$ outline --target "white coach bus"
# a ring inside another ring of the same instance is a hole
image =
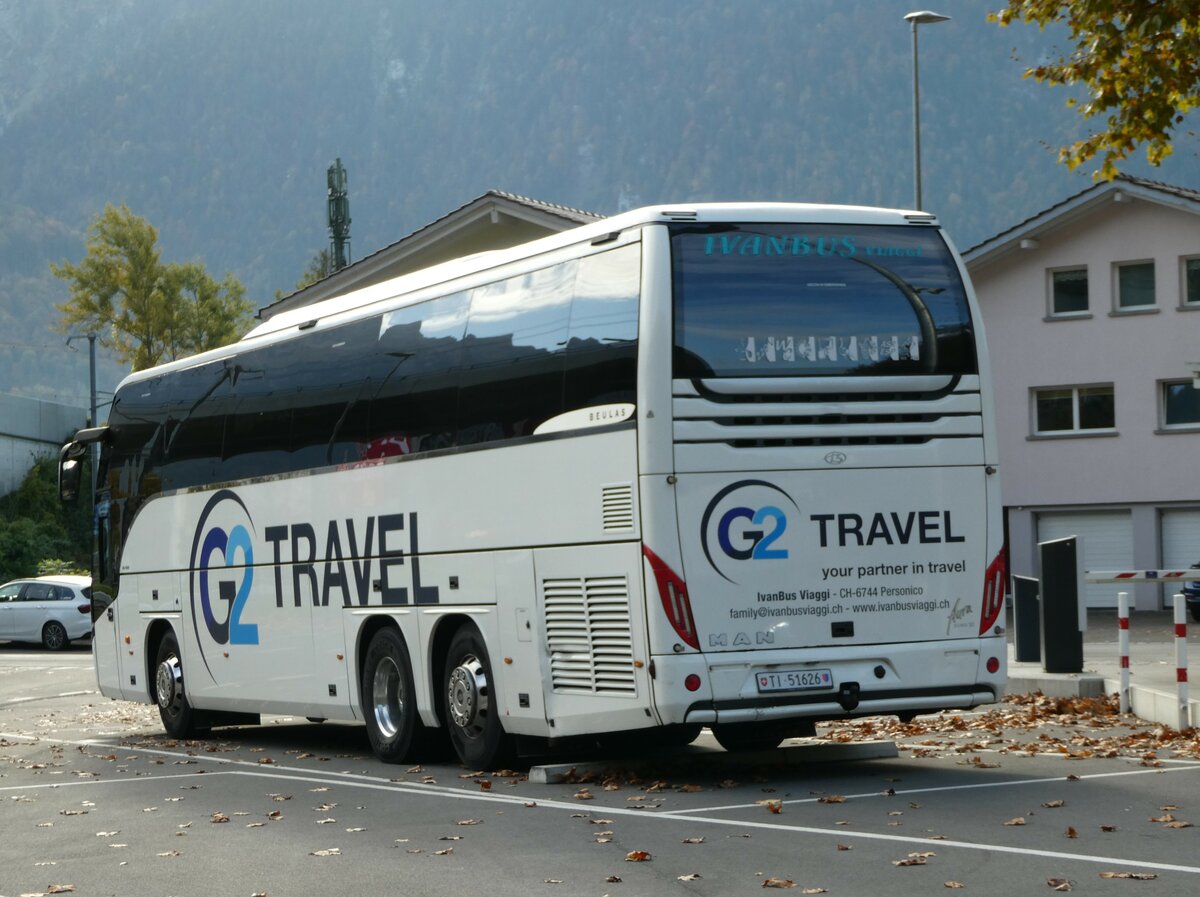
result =
[[[714,204],[639,209],[524,245],[458,260],[272,317],[234,345],[129,375],[118,388],[107,425],[80,433],[62,452],[61,490],[71,496],[89,443],[99,442],[94,656],[103,695],[157,704],[167,733],[182,737],[265,713],[364,723],[379,758],[400,763],[442,729],[468,768],[493,767],[524,740],[629,734],[685,743],[707,725],[726,749],[773,746],[822,720],[967,708],[999,699],[1005,682],[1004,553],[988,360],[977,307],[963,265],[931,215],[869,208],[791,204]]]

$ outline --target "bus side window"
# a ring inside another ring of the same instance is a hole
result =
[[[576,265],[572,260],[472,290],[470,315],[464,347],[463,368],[458,407],[458,443],[462,446],[530,435],[539,424],[562,412],[562,354],[566,340]]]
[[[583,258],[580,262],[571,312],[566,356],[565,389],[565,411],[601,404],[636,401],[636,361],[640,280],[640,243],[634,243],[623,247]]]

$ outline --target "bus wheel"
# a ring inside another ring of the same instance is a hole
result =
[[[191,706],[185,693],[182,662],[176,637],[169,631],[159,643],[155,673],[156,695],[161,721],[166,732],[177,739],[205,733],[208,727],[199,723],[199,714]]]
[[[789,729],[777,723],[750,722],[737,724],[713,725],[712,732],[717,742],[727,751],[771,750],[777,747],[789,734]]]
[[[512,740],[504,733],[492,688],[492,672],[489,659],[481,636],[473,626],[464,626],[456,632],[451,642],[444,670],[444,717],[452,745],[463,764],[472,769],[493,769],[506,763],[512,752]]]
[[[414,682],[407,647],[400,633],[392,628],[383,628],[374,635],[367,651],[360,688],[369,741],[376,756],[383,762],[394,763],[404,762],[412,749],[416,733],[423,728],[417,717]]]

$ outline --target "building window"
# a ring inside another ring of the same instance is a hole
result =
[[[1196,258],[1186,258],[1182,260],[1181,282],[1182,288],[1182,299],[1183,305],[1200,307],[1200,257]]]
[[[1162,390],[1162,427],[1167,428],[1200,428],[1200,391],[1195,388],[1192,380],[1165,382],[1161,384]]]
[[[1113,385],[1040,389],[1034,391],[1035,435],[1053,435],[1080,432],[1090,432],[1115,429],[1115,422]]]
[[[1089,311],[1087,269],[1082,267],[1051,272],[1051,316],[1077,315]]]
[[[1116,311],[1122,311],[1154,307],[1156,303],[1155,292],[1155,267],[1153,261],[1144,262],[1124,263],[1116,265]]]

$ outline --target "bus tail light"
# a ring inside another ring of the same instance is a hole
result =
[[[1004,606],[1006,573],[1005,551],[1003,547],[988,567],[985,576],[979,633],[981,636],[987,633],[996,622]]]
[[[696,650],[700,648],[685,581],[653,552],[643,544],[643,552],[653,571],[662,604],[667,617],[676,633],[683,642]]]

